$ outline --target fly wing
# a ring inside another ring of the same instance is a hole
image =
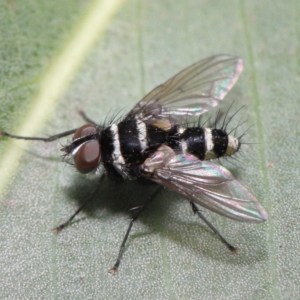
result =
[[[170,147],[162,146],[149,158],[142,165],[143,170],[149,173],[153,181],[166,187],[182,195],[188,199],[212,211],[229,218],[244,222],[258,223],[267,220],[268,216],[265,210],[253,195],[248,191],[237,181],[233,177],[230,172],[223,167],[208,161],[202,161],[191,155],[176,155]]]
[[[243,64],[242,60],[234,56],[228,55],[215,55],[202,60],[190,66],[171,78],[163,84],[157,87],[144,97],[141,101],[136,104],[127,117],[132,117],[137,115],[142,121],[147,122],[151,124],[166,120],[177,120],[182,116],[197,116],[206,112],[211,108],[216,106],[226,95],[234,85],[243,69]]]

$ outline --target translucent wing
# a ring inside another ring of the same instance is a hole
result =
[[[163,84],[154,89],[139,102],[135,106],[127,116],[130,117],[138,115],[141,120],[150,123],[155,123],[158,121],[171,118],[176,120],[182,116],[197,116],[207,111],[218,104],[226,95],[234,85],[243,69],[243,64],[242,60],[234,56],[228,55],[218,55],[206,58],[190,66],[171,78]]]
[[[208,161],[201,161],[191,155],[176,155],[170,147],[162,146],[149,158],[144,163],[142,167],[153,181],[179,193],[188,199],[204,207],[229,218],[244,222],[258,223],[267,220],[268,216],[265,210],[253,195],[249,192],[237,181],[233,177],[229,171],[222,167]]]

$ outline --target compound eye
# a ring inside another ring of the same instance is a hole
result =
[[[78,128],[74,134],[72,139],[73,141],[79,138],[90,135],[98,133],[97,132],[97,127],[95,125],[91,124],[86,124]]]
[[[74,159],[74,163],[76,168],[80,173],[85,174],[90,172],[95,169],[98,165],[101,158],[100,144],[98,140],[91,140],[89,141],[88,141],[79,148],[75,155]]]

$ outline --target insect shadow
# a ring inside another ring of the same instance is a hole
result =
[[[251,260],[246,258],[250,256],[257,262],[266,260],[267,252],[266,248],[256,247],[244,249],[246,242],[243,246],[244,251],[240,251],[237,256],[227,251],[219,241],[218,237],[203,223],[199,219],[193,212],[186,200],[182,198],[174,192],[164,189],[143,213],[135,224],[134,232],[129,236],[129,244],[144,241],[139,241],[140,237],[157,233],[165,239],[171,240],[184,249],[185,252],[194,251],[199,258],[203,257],[209,257],[215,260],[224,262],[224,256],[228,256],[227,263],[233,265],[247,265]],[[99,178],[90,179],[80,175],[74,174],[71,186],[64,189],[63,193],[70,202],[75,202],[78,207],[82,205],[88,197],[93,197],[89,204],[84,207],[81,214],[68,225],[69,230],[76,223],[83,222],[88,218],[92,218],[96,219],[100,222],[107,218],[116,214],[123,214],[124,228],[127,227],[130,219],[133,215],[136,208],[142,206],[145,201],[145,195],[149,195],[158,185],[143,185],[139,184],[135,181],[123,182],[117,184],[106,178],[99,187],[96,188]],[[256,234],[252,227],[220,217],[215,214],[203,209],[202,213],[209,214],[209,219],[214,218],[213,222],[219,227],[226,225],[229,231],[230,225],[245,226],[249,229],[249,239],[253,240],[260,239]],[[178,217],[183,209],[184,220]],[[120,241],[125,232],[121,231],[119,233]],[[143,224],[147,229],[143,229],[137,224]],[[237,231],[245,234],[244,228]],[[103,210],[107,211],[106,215],[100,214]],[[64,219],[57,220],[58,224]],[[63,236],[65,228],[60,234]],[[184,238],[183,232],[188,238]],[[242,241],[240,237],[236,240]]]

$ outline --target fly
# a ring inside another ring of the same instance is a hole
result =
[[[174,191],[186,198],[190,203],[193,211],[208,225],[228,248],[233,252],[237,251],[202,214],[197,204],[226,217],[243,222],[259,223],[267,220],[268,216],[266,211],[252,194],[236,181],[228,170],[216,164],[214,159],[233,155],[239,150],[241,143],[239,138],[227,133],[225,124],[220,128],[206,128],[200,126],[181,125],[187,117],[198,117],[219,104],[234,85],[243,70],[243,63],[241,59],[230,55],[216,55],[202,60],[185,69],[154,89],[135,105],[131,111],[119,122],[103,126],[98,125],[82,114],[87,123],[79,128],[60,133],[46,138],[42,137],[33,137],[17,136],[0,130],[0,135],[11,138],[29,140],[38,140],[48,142],[73,134],[72,142],[60,149],[64,152],[63,160],[68,162],[72,161],[78,172],[85,174],[95,172],[100,175],[99,185],[105,176],[115,181],[122,181],[126,179],[135,179],[154,182],[158,185],[155,191],[135,213],[131,220],[124,237],[115,263],[109,272],[116,273],[120,264],[129,234],[134,223],[149,204],[164,187]],[[92,198],[91,196],[66,222],[55,228],[57,233],[67,226],[82,209]]]

